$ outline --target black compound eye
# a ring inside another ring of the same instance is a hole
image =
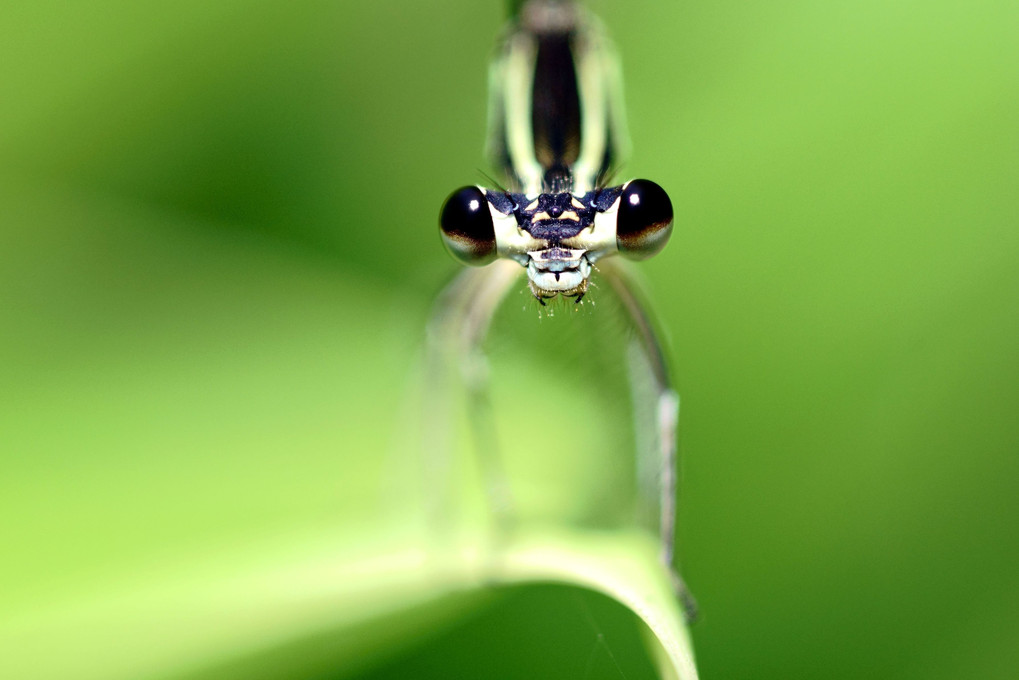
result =
[[[644,259],[657,253],[665,246],[672,231],[673,219],[673,211],[671,202],[666,192],[657,184],[648,180],[637,179],[630,182],[624,186],[617,215],[616,234],[617,243],[620,253],[632,259]]]
[[[459,189],[448,197],[442,208],[440,216],[440,227],[444,243],[452,255],[461,262],[471,265],[484,265],[496,259],[496,242],[493,222],[487,199],[482,190],[477,187],[470,186]]]

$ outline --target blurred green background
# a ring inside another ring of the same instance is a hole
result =
[[[137,668],[184,672],[165,641],[191,635],[214,648],[256,650],[286,615],[267,609],[220,621],[215,604],[247,593],[215,586],[245,568],[291,554],[315,554],[329,542],[357,554],[400,541],[400,489],[414,480],[403,459],[408,394],[431,300],[456,266],[440,248],[434,217],[449,190],[478,180],[484,136],[486,67],[504,12],[500,2],[176,2],[11,0],[0,8],[0,629],[19,643],[10,677],[26,677],[60,656],[79,677],[131,677]],[[634,154],[625,174],[652,178],[670,190],[678,213],[672,245],[643,266],[668,333],[683,403],[681,561],[703,613],[692,634],[704,678],[1011,678],[1019,663],[1019,283],[1019,4],[1005,1],[705,3],[591,1],[622,53]],[[568,594],[527,589],[401,613],[366,633],[373,649],[318,640],[276,651],[286,677],[438,677],[487,654],[547,655],[528,617],[584,628],[575,608],[550,606]],[[91,646],[88,631],[147,608],[168,614],[154,629],[128,629],[116,655]],[[174,623],[174,605],[199,593],[209,605],[207,627]],[[540,671],[507,665],[463,674],[474,677],[539,676]],[[378,615],[415,604],[392,588]],[[588,630],[577,643],[586,655],[596,635]]]

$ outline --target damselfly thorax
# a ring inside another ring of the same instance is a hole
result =
[[[655,255],[666,243],[672,230],[673,212],[669,197],[661,187],[648,180],[632,180],[618,186],[608,186],[626,138],[618,61],[598,22],[571,2],[563,0],[528,0],[509,27],[490,70],[489,155],[505,176],[506,188],[463,187],[452,194],[441,209],[440,225],[445,245],[457,259],[468,265],[485,265],[499,258],[514,260],[526,269],[531,293],[541,302],[559,295],[581,301],[587,291],[593,267],[599,259],[617,253],[635,260]]]

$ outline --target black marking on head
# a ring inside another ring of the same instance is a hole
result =
[[[532,209],[523,208],[515,211],[518,226],[536,238],[548,240],[554,245],[565,239],[575,236],[594,224],[595,209],[586,205],[580,210],[573,205],[573,195],[568,193],[558,194],[540,194],[536,201],[537,205]]]
[[[596,214],[612,208],[622,191],[622,185],[610,188],[596,190],[580,196],[566,192],[541,194],[535,199],[529,199],[525,194],[488,191],[487,196],[488,202],[499,212],[506,215],[513,214],[519,228],[535,238],[549,241],[551,247],[555,248],[564,240],[577,236],[585,229],[593,227]],[[566,256],[564,251],[557,251],[556,256],[546,255],[546,250],[541,257],[548,259],[555,259]]]
[[[622,185],[590,192],[581,201],[591,205],[599,212],[604,212],[610,209],[623,190]]]
[[[505,215],[511,214],[517,206],[516,202],[510,194],[504,192],[488,191],[486,197],[491,205],[499,212]]]

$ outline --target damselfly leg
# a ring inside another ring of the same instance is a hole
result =
[[[495,425],[488,388],[488,361],[482,349],[494,315],[506,294],[520,279],[521,269],[513,263],[498,261],[488,267],[464,269],[442,292],[435,305],[427,330],[426,363],[428,392],[425,417],[428,466],[427,484],[434,523],[441,525],[449,522],[447,505],[453,494],[449,487],[453,430],[457,419],[448,411],[462,399],[473,441],[481,467],[491,514],[499,531],[507,531],[512,520],[512,502],[495,434]]]

